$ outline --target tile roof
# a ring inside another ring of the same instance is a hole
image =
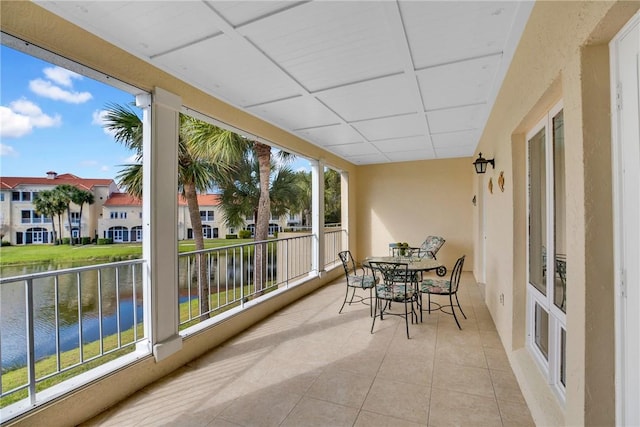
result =
[[[104,206],[139,206],[142,204],[140,199],[132,196],[127,193],[111,193],[109,197],[104,204]],[[206,194],[204,195],[198,195],[198,203],[200,207],[211,206],[216,206],[220,204],[220,196],[216,194]],[[178,204],[182,207],[187,205],[186,199],[180,195],[178,197]]]
[[[13,189],[21,185],[48,185],[55,186],[65,184],[69,184],[84,190],[90,190],[97,186],[109,186],[115,183],[113,179],[103,179],[81,178],[72,174],[63,174],[57,175],[52,172],[48,172],[52,177],[0,177],[0,189]]]

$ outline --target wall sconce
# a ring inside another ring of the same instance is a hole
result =
[[[494,169],[495,169],[495,159],[489,159],[489,160],[482,157],[482,153],[480,151],[478,159],[477,159],[473,162],[477,174],[483,174],[485,173],[487,168],[487,164],[491,164]]]

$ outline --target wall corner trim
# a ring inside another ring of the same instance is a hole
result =
[[[179,96],[159,87],[155,87],[153,92],[154,94],[154,102],[174,111],[180,111],[182,107],[182,98]]]
[[[154,357],[156,362],[159,362],[165,359],[171,355],[181,350],[183,345],[183,338],[179,335],[175,335],[167,339],[160,343],[154,345],[153,350]]]

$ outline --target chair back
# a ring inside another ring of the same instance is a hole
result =
[[[465,259],[466,255],[463,255],[457,260],[453,269],[451,273],[450,290],[451,293],[456,293],[458,289],[460,280]]]
[[[350,278],[348,276],[357,275],[356,265],[353,257],[350,250],[342,251],[338,253],[338,254],[343,266],[347,280]]]
[[[412,277],[409,273],[408,264],[399,262],[369,262],[374,275],[374,279],[377,284],[375,287],[376,297],[380,299],[398,301],[402,301],[409,300],[413,294],[410,282]],[[378,272],[382,277],[380,282],[377,276]]]
[[[432,235],[427,237],[420,247],[420,251],[423,258],[436,259],[436,253],[438,252],[445,242],[445,239],[439,236],[434,236]]]

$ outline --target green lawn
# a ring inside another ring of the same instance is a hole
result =
[[[28,245],[0,247],[0,266],[9,265],[17,265],[42,262],[50,262],[54,261],[58,263],[91,261],[102,262],[111,262],[132,259],[137,259],[141,257],[142,249],[140,243],[122,243],[107,245],[77,245],[73,246],[67,245]],[[213,248],[251,242],[254,239],[209,239],[205,241],[205,248]],[[192,239],[179,242],[179,252],[186,252],[195,250],[195,245]]]

